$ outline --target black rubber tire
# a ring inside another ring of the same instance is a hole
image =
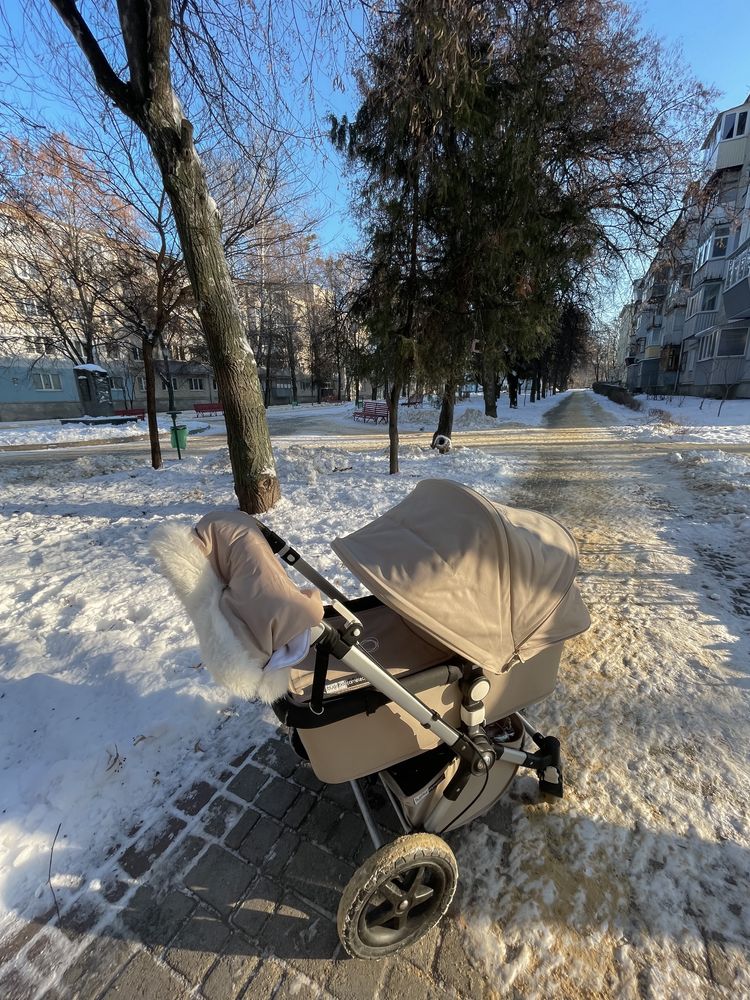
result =
[[[381,959],[415,943],[437,924],[449,906],[457,887],[458,867],[453,851],[441,837],[427,833],[417,833],[403,836],[379,849],[356,871],[343,892],[338,909],[337,926],[340,939],[349,956],[364,959]],[[403,915],[397,912],[398,905],[403,906],[405,900],[408,904]],[[422,897],[414,899],[409,894],[413,893]],[[393,901],[400,898],[401,904]]]

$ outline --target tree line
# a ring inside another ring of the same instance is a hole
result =
[[[358,76],[361,103],[352,118],[332,119],[332,141],[347,155],[354,176],[365,247],[361,260],[365,276],[353,308],[369,331],[389,380],[390,471],[398,472],[398,413],[402,387],[414,378],[443,386],[437,433],[450,435],[455,394],[478,352],[487,413],[495,414],[498,381],[505,377],[512,401],[520,377],[532,377],[535,392],[565,383],[585,341],[593,291],[630,254],[647,251],[677,210],[674,194],[688,175],[710,94],[687,75],[678,57],[642,31],[633,12],[613,0],[479,0],[402,0],[378,19]]]
[[[486,412],[494,412],[499,384],[506,379],[512,397],[518,378],[532,377],[535,394],[564,383],[586,327],[594,290],[630,254],[646,251],[672,218],[675,191],[683,190],[711,96],[656,39],[644,34],[630,8],[616,0],[399,0],[376,8],[369,6],[352,50],[362,53],[357,73],[361,104],[350,119],[332,120],[332,138],[354,170],[363,241],[353,269],[356,280],[332,274],[334,307],[310,350],[311,368],[318,369],[324,354],[335,361],[337,396],[356,393],[364,373],[387,393],[390,415],[390,470],[398,471],[398,403],[408,385],[440,385],[442,401],[438,430],[450,433],[455,392],[468,372],[477,371],[484,386]],[[295,5],[181,0],[120,0],[116,6],[82,6],[73,0],[27,0],[28,21],[46,64],[92,127],[86,144],[123,139],[113,161],[147,193],[150,225],[162,206],[176,242],[187,286],[224,405],[229,451],[239,506],[252,513],[271,506],[280,494],[265,416],[258,365],[297,350],[278,306],[266,341],[249,350],[234,260],[262,237],[264,211],[274,204],[278,169],[294,161],[293,146],[306,127],[282,83],[294,67],[305,66],[302,83],[313,93],[321,39],[352,42],[350,3],[313,5],[301,19]],[[27,57],[11,34],[4,44],[6,64]],[[152,302],[143,321],[152,340],[157,323]]]

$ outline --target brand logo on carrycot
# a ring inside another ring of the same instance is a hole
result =
[[[377,637],[368,637],[360,641],[360,648],[367,652],[374,652],[379,649],[379,641]]]
[[[349,678],[344,678],[334,682],[325,685],[324,692],[326,695],[336,693],[343,690],[366,683],[362,677],[351,677]]]

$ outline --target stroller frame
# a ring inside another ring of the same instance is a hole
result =
[[[486,812],[503,793],[519,766],[536,772],[541,793],[560,798],[564,792],[559,739],[541,734],[521,713],[514,713],[521,735],[519,748],[499,745],[486,736],[484,699],[490,688],[481,667],[465,660],[456,660],[398,679],[375,661],[359,644],[364,629],[356,611],[380,603],[376,598],[349,599],[305,561],[293,547],[273,531],[255,521],[273,552],[331,599],[325,618],[336,616],[344,622],[336,625],[325,619],[312,629],[311,646],[317,651],[310,700],[302,705],[285,696],[273,703],[273,710],[281,722],[293,731],[318,728],[394,703],[430,732],[458,759],[454,772],[424,824],[409,821],[383,771],[377,773],[405,835],[385,846],[357,779],[348,781],[376,853],[357,870],[342,896],[338,916],[339,934],[346,950],[357,958],[381,958],[418,940],[434,926],[446,910],[454,893],[458,870],[451,850],[439,836]],[[460,728],[454,727],[419,699],[419,690],[459,681],[462,696]],[[323,699],[329,655],[337,659],[368,682],[370,687]],[[511,767],[511,774],[495,794],[483,799],[494,767],[500,762]],[[523,750],[523,735],[528,735],[536,746],[535,753]],[[399,766],[403,768],[418,758],[412,758]]]

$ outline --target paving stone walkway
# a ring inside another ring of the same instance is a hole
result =
[[[477,998],[494,995],[482,976],[468,964],[455,916],[450,914],[421,942],[395,958],[374,962],[349,959],[341,948],[334,922],[340,894],[356,867],[373,851],[349,785],[324,786],[297,758],[280,730],[277,737],[234,760],[216,785],[200,782],[178,797],[158,828],[146,831],[117,858],[122,875],[105,888],[109,905],[107,913],[80,907],[62,915],[59,928],[51,924],[23,928],[22,938],[6,943],[0,962],[21,955],[12,972],[0,980],[1,1000],[137,1000],[176,1000],[190,997],[220,1000],[303,997],[367,1000],[374,998]],[[375,786],[366,789],[371,806],[386,839],[397,835],[396,821],[384,796]],[[509,823],[507,807],[502,805],[487,819],[499,828]]]

